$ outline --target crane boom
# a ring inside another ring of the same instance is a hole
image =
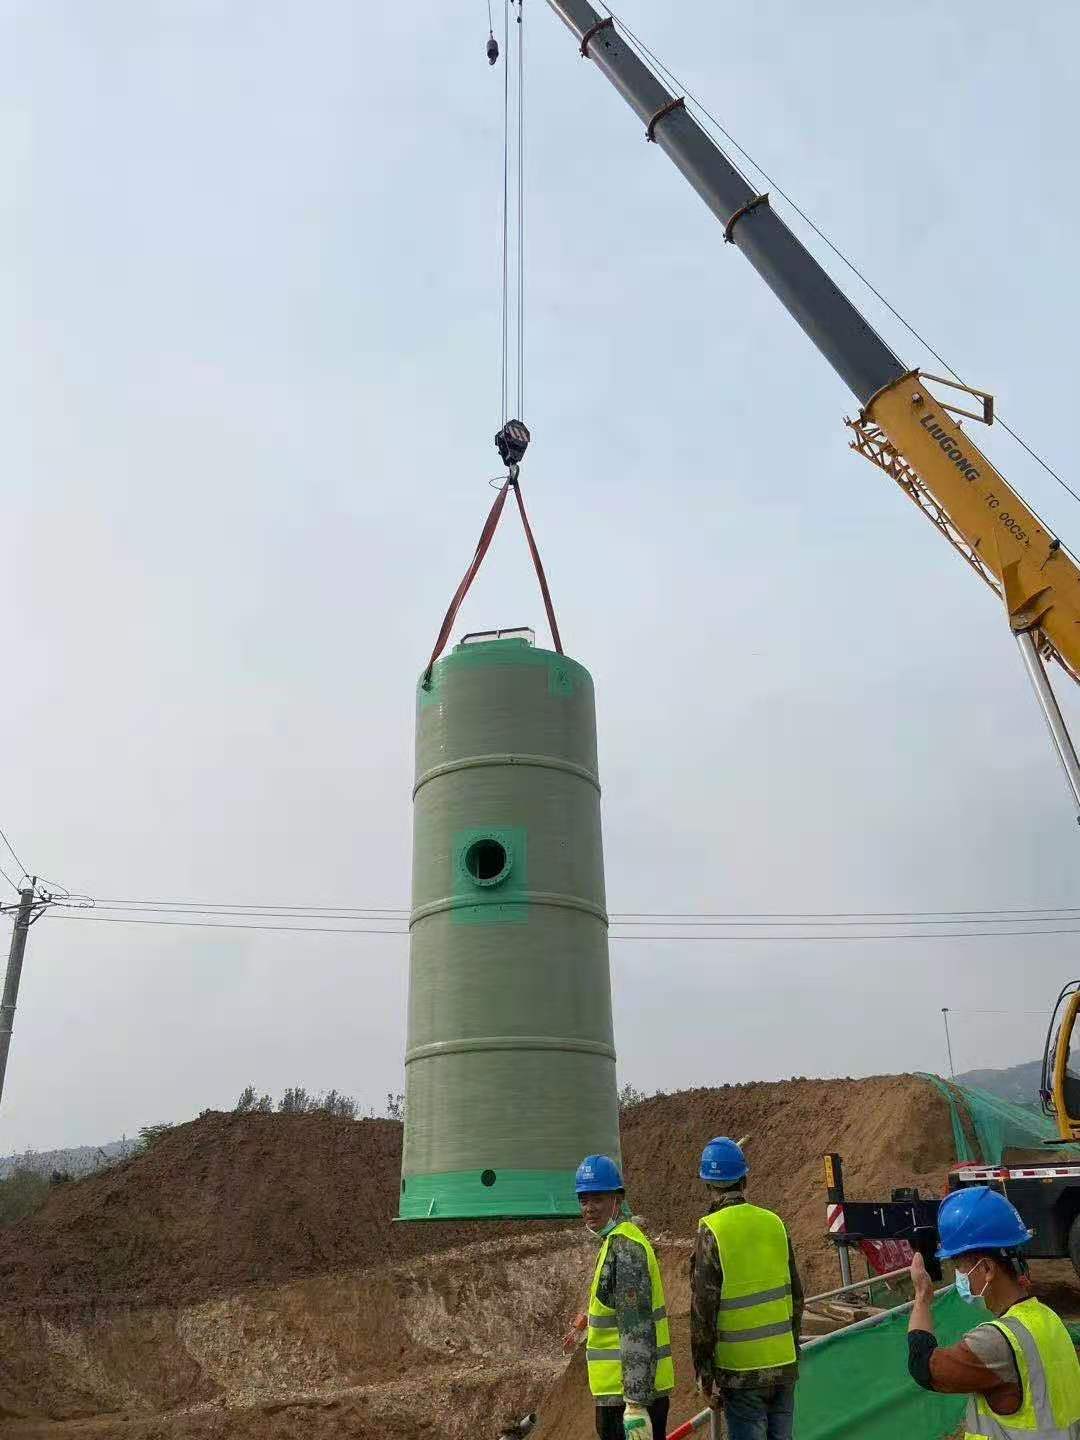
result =
[[[593,60],[644,123],[647,137],[667,154],[724,226],[725,240],[736,245],[857,398],[861,412],[850,424],[854,449],[892,477],[1003,601],[1075,802],[1080,809],[1080,765],[1043,667],[1043,659],[1053,658],[1080,683],[1080,567],[964,431],[960,416],[992,424],[994,403],[988,394],[907,368],[761,195],[756,194],[735,166],[686,109],[685,98],[672,95],[619,32],[612,16],[601,17],[588,0],[547,0],[580,43],[581,54]],[[928,379],[974,398],[981,408],[968,411],[930,391]]]

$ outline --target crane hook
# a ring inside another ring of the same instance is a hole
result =
[[[498,60],[499,54],[499,46],[492,30],[489,34],[489,39],[486,46],[486,52],[489,65],[494,66]]]

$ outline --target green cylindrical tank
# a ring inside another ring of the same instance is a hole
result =
[[[406,1104],[400,1219],[577,1215],[572,1176],[582,1156],[598,1152],[620,1159],[592,677],[579,663],[518,638],[481,638],[459,644],[418,688]]]

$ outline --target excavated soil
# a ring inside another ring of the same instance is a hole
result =
[[[832,1150],[843,1156],[846,1192],[853,1198],[888,1199],[894,1186],[918,1186],[924,1194],[942,1194],[954,1150],[947,1103],[933,1087],[909,1075],[855,1080],[794,1080],[691,1091],[651,1099],[625,1112],[622,1129],[632,1203],[659,1233],[692,1237],[703,1209],[703,1189],[696,1177],[702,1144],[713,1135],[749,1136],[746,1148],[751,1165],[751,1198],[781,1214],[787,1223],[808,1290],[823,1290],[838,1282],[835,1249],[825,1241],[823,1155]]]
[[[106,1303],[181,1304],[255,1284],[276,1284],[303,1276],[403,1259],[493,1236],[492,1225],[395,1225],[400,1172],[401,1124],[383,1120],[354,1121],[321,1115],[210,1114],[168,1132],[148,1153],[90,1178],[56,1187],[36,1217],[0,1231],[0,1294],[4,1301],[64,1309]]]
[[[541,1440],[586,1440],[593,1419],[580,1354],[567,1366],[558,1346],[567,1319],[583,1302],[595,1249],[579,1227],[560,1225],[397,1225],[390,1220],[397,1205],[401,1128],[393,1122],[216,1113],[175,1129],[144,1156],[101,1175],[54,1189],[42,1213],[0,1232],[0,1430],[14,1439],[187,1440],[367,1437],[497,1437],[502,1427],[530,1409],[542,1412]],[[689,1092],[648,1100],[623,1115],[624,1155],[633,1206],[656,1237],[666,1283],[679,1378],[672,1423],[697,1409],[689,1366],[687,1261],[704,1195],[694,1175],[702,1144],[715,1133],[749,1136],[753,1197],[785,1215],[810,1292],[836,1284],[836,1254],[824,1239],[823,1153],[842,1153],[850,1195],[883,1199],[899,1184],[941,1193],[953,1141],[946,1104],[932,1086],[905,1076],[837,1081],[796,1080]]]

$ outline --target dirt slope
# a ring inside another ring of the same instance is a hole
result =
[[[306,1117],[209,1115],[169,1133],[149,1154],[105,1174],[55,1189],[39,1216],[0,1231],[0,1420],[5,1435],[198,1440],[227,1435],[259,1440],[296,1435],[328,1440],[341,1436],[497,1436],[500,1423],[531,1408],[543,1411],[545,1440],[585,1440],[592,1413],[579,1358],[568,1372],[557,1347],[565,1319],[584,1299],[594,1250],[580,1229],[549,1225],[395,1225],[402,1128],[392,1122]],[[688,1251],[707,1198],[695,1176],[701,1147],[713,1134],[749,1135],[753,1198],[778,1210],[788,1222],[809,1290],[829,1288],[836,1281],[836,1254],[825,1242],[822,1153],[839,1149],[852,1197],[885,1197],[896,1184],[940,1191],[953,1148],[946,1105],[935,1089],[909,1076],[754,1084],[657,1097],[624,1115],[624,1154],[632,1205],[658,1238],[681,1376],[674,1413],[682,1418],[694,1408],[687,1348]]]
[[[0,1230],[0,1297],[7,1303],[103,1302],[178,1303],[230,1291],[254,1283],[280,1283],[296,1277],[407,1258],[493,1235],[491,1225],[395,1225],[400,1172],[401,1126],[397,1122],[309,1116],[211,1114],[172,1130],[145,1155],[98,1175],[55,1188],[38,1216]]]
[[[188,1302],[250,1285],[400,1260],[522,1228],[395,1224],[402,1130],[397,1122],[309,1116],[211,1114],[168,1133],[149,1154],[100,1175],[54,1189],[40,1215],[0,1231],[0,1295],[6,1303],[108,1303],[112,1298],[152,1304]],[[836,1262],[822,1241],[824,1205],[820,1156],[830,1148],[842,1152],[850,1194],[880,1197],[900,1183],[939,1189],[952,1152],[946,1103],[929,1086],[908,1076],[878,1079],[760,1083],[658,1097],[630,1109],[623,1118],[624,1154],[633,1205],[657,1232],[690,1238],[704,1207],[696,1172],[701,1147],[713,1134],[750,1135],[753,1195],[787,1219],[811,1284],[832,1278]]]
[[[647,1218],[654,1232],[691,1237],[706,1206],[704,1189],[696,1177],[701,1148],[712,1135],[751,1136],[746,1147],[751,1166],[750,1198],[779,1212],[788,1224],[807,1286],[820,1291],[838,1282],[835,1250],[825,1242],[823,1156],[829,1150],[843,1155],[846,1191],[852,1198],[887,1199],[895,1186],[918,1185],[925,1194],[943,1193],[946,1173],[954,1152],[947,1103],[933,1087],[909,1075],[853,1080],[793,1080],[692,1091],[652,1099],[630,1109],[623,1118],[623,1143],[632,1207]]]

